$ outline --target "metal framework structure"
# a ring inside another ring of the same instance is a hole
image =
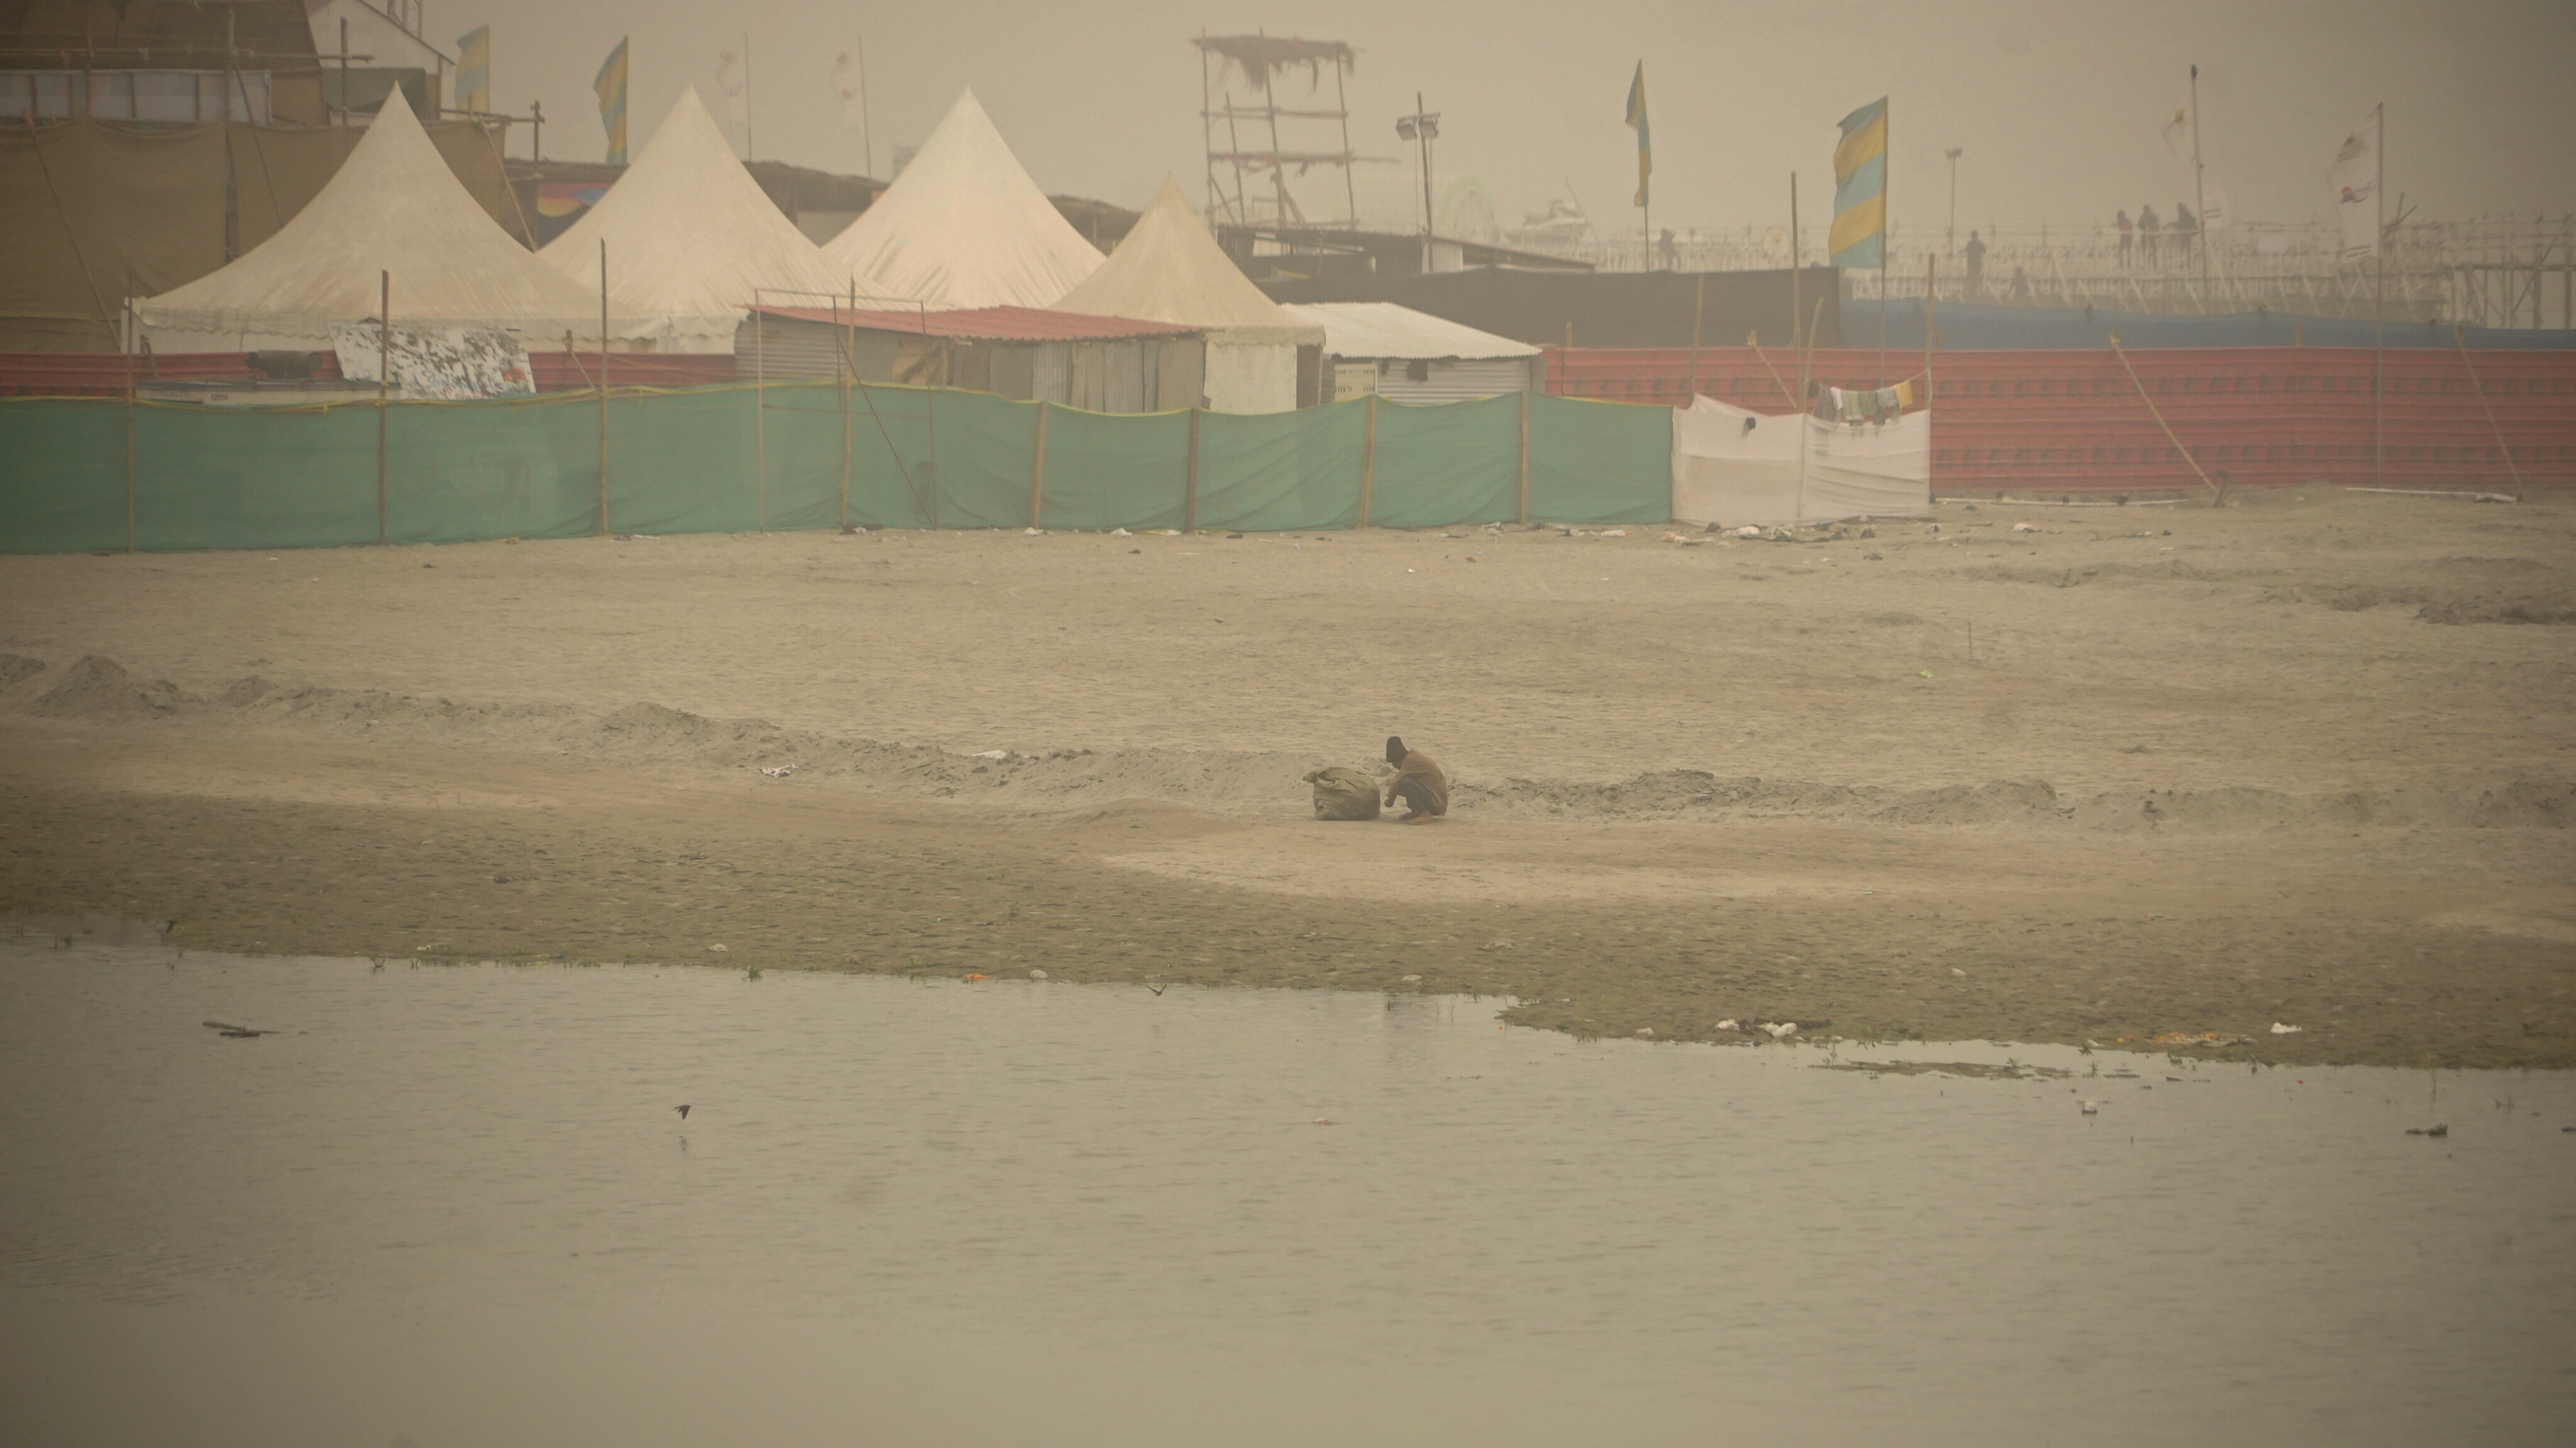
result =
[[[2168,237],[2152,250],[2139,237],[2124,251],[2111,227],[1978,226],[1985,249],[1981,282],[1970,286],[1959,246],[1950,243],[1944,226],[1889,226],[1889,271],[1850,271],[1843,280],[1852,301],[1923,296],[1929,276],[1935,299],[2160,314],[2207,314],[2268,310],[2329,317],[2521,328],[2576,328],[2576,215],[2395,222],[2389,227],[2384,283],[2371,262],[2341,257],[2341,232],[2331,223],[2241,224],[2186,244]],[[1785,227],[1755,225],[1686,235],[1677,242],[1682,271],[1723,271],[1785,267],[1790,253]],[[1514,235],[1519,246],[1621,272],[1648,269],[1651,256],[1636,236],[1552,238],[1525,231]],[[1822,239],[1813,224],[1803,228],[1802,254],[1813,256]]]
[[[1345,42],[1253,35],[1211,36],[1203,34],[1191,41],[1202,54],[1202,115],[1206,157],[1207,212],[1212,223],[1303,227],[1355,225],[1358,210],[1349,168],[1362,159],[1351,146],[1345,79],[1355,65],[1357,51]],[[1341,170],[1349,221],[1315,220],[1307,216],[1287,184],[1291,167],[1301,176],[1318,166]],[[1301,67],[1308,71],[1310,100],[1302,106],[1281,105],[1276,84],[1281,71]],[[1318,92],[1323,69],[1332,69],[1336,91],[1328,108]],[[1314,143],[1296,149],[1283,140],[1282,120]],[[1258,192],[1265,181],[1269,195]]]

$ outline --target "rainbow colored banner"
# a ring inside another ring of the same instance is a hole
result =
[[[599,96],[601,117],[607,136],[607,151],[605,159],[608,164],[622,166],[628,162],[627,98],[628,94],[628,39],[622,38],[601,66],[594,82],[594,89]]]

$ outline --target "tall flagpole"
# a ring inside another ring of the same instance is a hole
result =
[[[2201,147],[2201,122],[2197,99],[2197,64],[2190,66],[2190,86],[2196,216],[2194,240],[2198,248],[2203,287],[2202,300],[2203,312],[2208,310],[2209,262],[2209,227],[2206,204]]]
[[[2374,250],[2375,269],[2374,292],[2373,455],[2373,485],[2381,484],[2384,467],[2383,385],[2384,371],[2384,288],[2386,236],[2384,181],[2385,175],[2385,130],[2384,101],[2374,107],[2373,127],[2376,171],[2373,190],[2375,213]]]

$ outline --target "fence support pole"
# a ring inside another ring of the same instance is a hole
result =
[[[1686,394],[1681,405],[1688,408],[1695,399],[1697,374],[1704,312],[1706,273],[1699,274],[1695,291],[1694,315],[1688,380],[1686,384]]]
[[[2200,466],[2196,459],[2169,426],[2126,357],[2116,333],[2112,333],[2109,338],[2111,346],[2141,398],[2175,449],[2212,493],[2214,499],[2223,501],[2225,494]]]
[[[1185,536],[1195,533],[1199,467],[1200,435],[1202,409],[1193,406],[1189,413],[1185,485],[1183,501],[1182,532]]]
[[[125,328],[121,343],[125,376],[125,459],[124,475],[126,552],[135,552],[135,447],[137,393],[133,365],[133,351],[136,326],[131,298],[126,301]]]
[[[1373,389],[1367,398],[1366,406],[1360,481],[1358,516],[1356,526],[1363,530],[1370,526],[1377,427],[1378,396]]]
[[[1518,521],[1524,525],[1530,523],[1529,492],[1529,461],[1530,455],[1529,432],[1530,392],[1525,386],[1516,394],[1518,399]]]
[[[609,415],[609,310],[606,250],[604,237],[600,242],[601,280],[601,322],[599,391],[598,396],[598,536],[609,536],[611,532],[610,504]]]
[[[378,465],[377,492],[379,532],[378,545],[385,546],[388,541],[388,482],[389,436],[388,402],[391,366],[390,337],[390,292],[389,271],[380,271],[380,334],[378,418]]]
[[[853,285],[851,304],[852,315],[848,339],[837,361],[837,370],[841,378],[840,397],[842,448],[839,527],[845,532],[849,529],[849,499],[852,464],[852,427],[851,392],[855,344],[855,289]]]
[[[2465,342],[2464,328],[2454,326],[2455,344],[2459,350],[2492,433],[2504,458],[2519,498],[2525,488],[2523,482],[2492,408],[2486,396]],[[2537,301],[2535,292],[2535,310]]]
[[[1042,528],[1043,486],[1048,403],[1041,398],[1037,403],[1035,424],[1028,526],[1033,529]]]

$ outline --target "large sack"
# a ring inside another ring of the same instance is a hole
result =
[[[1370,775],[1350,768],[1330,767],[1309,774],[1303,778],[1312,785],[1315,816],[1323,820],[1371,820],[1379,817],[1381,796],[1376,780]]]

